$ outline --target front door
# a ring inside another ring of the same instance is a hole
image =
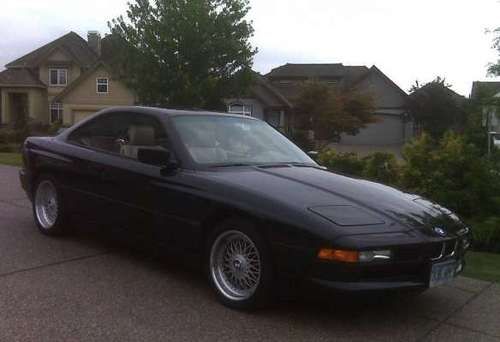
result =
[[[10,121],[14,127],[18,128],[22,128],[27,123],[28,117],[28,93],[9,93],[10,110]]]

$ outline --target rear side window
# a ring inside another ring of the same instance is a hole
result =
[[[68,139],[72,143],[90,148],[115,154],[129,158],[137,159],[138,148],[159,149],[168,150],[168,140],[163,127],[155,118],[145,114],[129,113],[111,113],[98,117],[72,132]]]

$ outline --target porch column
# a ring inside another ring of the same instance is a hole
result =
[[[279,127],[282,132],[286,132],[285,119],[285,112],[282,108],[282,110],[280,110],[280,116],[279,123]]]
[[[1,102],[0,100],[1,106],[1,110],[0,123],[3,124],[8,124],[10,121],[9,104],[8,93],[5,89],[0,89],[1,95]]]

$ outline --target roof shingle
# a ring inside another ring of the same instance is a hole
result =
[[[71,54],[80,65],[84,67],[88,67],[92,65],[97,61],[98,57],[90,48],[85,40],[73,31],[33,51],[11,62],[6,65],[7,68],[17,68],[36,67],[46,57],[57,48],[62,48]]]
[[[10,69],[7,69],[1,72],[0,73],[0,86],[25,86],[46,87],[29,69],[25,68],[14,68]]]
[[[273,78],[286,77],[288,78],[293,77],[304,78],[319,78],[330,77],[334,78],[338,77],[342,77],[345,75],[346,69],[344,65],[340,63],[328,64],[294,64],[288,63],[278,67],[271,70],[265,77]]]
[[[500,92],[500,82],[478,81],[473,82],[470,98],[475,99],[479,97],[484,95],[489,96],[493,96],[498,93]]]

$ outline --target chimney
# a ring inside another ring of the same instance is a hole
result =
[[[97,31],[88,31],[87,40],[88,38],[88,44],[91,49],[99,56],[101,55],[101,36],[99,32]]]

